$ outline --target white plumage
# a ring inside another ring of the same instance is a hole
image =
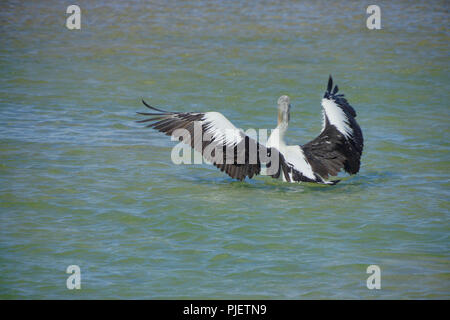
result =
[[[218,112],[206,112],[203,117],[202,124],[207,124],[206,134],[210,134],[218,143],[223,143],[227,146],[231,146],[236,145],[242,141],[244,135],[242,131],[238,129],[224,116]]]
[[[348,122],[348,118],[345,114],[343,110],[338,106],[334,100],[323,98],[322,103],[323,111],[328,119],[331,125],[334,125],[337,129],[340,132],[347,138],[352,134],[352,130]],[[325,116],[322,130],[322,132],[325,128]]]

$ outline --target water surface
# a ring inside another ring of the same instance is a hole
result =
[[[449,8],[447,0],[426,3],[377,1],[382,11],[382,30],[367,30],[365,9],[372,2],[287,1],[279,3],[204,1],[78,1],[82,11],[82,30],[68,31],[65,26],[67,3],[58,1],[13,1],[0,4],[0,298],[89,298],[151,298],[269,298],[273,299],[352,298],[386,299],[399,298],[450,298],[449,207],[450,168],[449,139]],[[291,122],[287,139],[290,144],[302,144],[314,138],[321,130],[321,100],[330,72],[355,109],[366,140],[360,173],[333,187],[286,184],[265,178],[236,182],[209,165],[176,166],[169,160],[174,143],[167,137],[135,123],[137,111],[144,111],[139,99],[144,98],[154,105],[178,111],[220,111],[241,128],[272,128],[276,121],[276,98],[288,93],[292,102]],[[81,266],[82,290],[67,290],[65,269],[72,264]],[[368,290],[366,268],[373,263],[382,268],[382,290]]]

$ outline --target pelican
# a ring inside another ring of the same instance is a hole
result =
[[[358,173],[360,168],[360,161],[364,143],[361,129],[356,121],[356,112],[342,94],[338,94],[339,89],[337,85],[333,87],[333,80],[330,74],[326,92],[321,102],[322,107],[323,123],[321,132],[314,140],[302,145],[286,145],[284,138],[289,123],[291,106],[289,96],[283,95],[278,100],[278,123],[265,144],[257,141],[233,125],[225,116],[218,112],[170,112],[153,107],[142,100],[143,104],[153,111],[149,113],[137,112],[139,114],[151,117],[137,122],[152,122],[146,126],[153,128],[170,136],[178,129],[186,130],[190,136],[179,139],[201,153],[204,158],[234,179],[243,181],[246,177],[250,179],[259,174],[264,174],[290,183],[305,182],[333,185],[341,181],[329,179],[338,175],[342,170],[351,175]],[[198,141],[194,136],[196,125],[203,135],[209,135],[210,139]]]

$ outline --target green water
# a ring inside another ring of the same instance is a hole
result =
[[[395,298],[450,299],[449,204],[450,186],[449,71],[449,2],[380,1],[382,30],[367,30],[365,10],[371,1],[338,2],[318,1],[285,2],[278,4],[252,2],[192,1],[113,2],[77,1],[82,11],[82,29],[70,31],[65,27],[67,1],[11,1],[0,6],[0,298],[125,298],[267,298],[282,299],[341,298],[391,299]],[[174,143],[166,136],[137,124],[135,111],[145,111],[139,99],[144,98],[154,105],[180,111],[220,111],[241,128],[272,128],[276,121],[276,98],[288,93],[292,102],[291,122],[287,138],[289,144],[303,144],[316,136],[321,128],[321,100],[330,72],[355,109],[366,140],[360,173],[333,187],[287,184],[264,177],[237,183],[209,165],[174,165],[169,157]],[[81,267],[81,290],[66,289],[66,267],[75,264]],[[366,268],[373,263],[381,268],[381,290],[368,290]]]

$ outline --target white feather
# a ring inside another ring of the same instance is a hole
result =
[[[347,138],[354,133],[349,125],[348,119],[343,110],[332,100],[323,98],[321,103],[325,114],[327,117],[331,125],[334,125],[337,129],[340,132]],[[322,132],[325,128],[325,118],[324,116]]]
[[[280,151],[284,156],[286,161],[292,165],[294,169],[300,172],[305,176],[311,179],[315,180],[316,178],[314,174],[313,170],[311,166],[307,161],[303,152],[300,146],[297,145],[293,146],[287,146]],[[292,176],[291,179],[292,182]]]
[[[284,125],[279,125],[276,129],[272,131],[267,143],[267,147],[273,147],[279,150],[279,151],[284,157],[286,162],[287,162],[297,171],[301,173],[305,176],[311,179],[315,180],[316,178],[314,174],[313,169],[307,161],[301,147],[297,145],[291,146],[286,145],[284,139],[284,135],[288,127]],[[289,173],[290,182],[294,182],[292,173]],[[282,177],[283,181],[287,181],[283,173]]]
[[[230,146],[238,144],[243,138],[240,130],[235,127],[225,116],[218,112],[206,112],[202,123],[209,123],[210,125],[205,133],[210,134],[214,137],[215,141],[226,144],[224,145]]]

